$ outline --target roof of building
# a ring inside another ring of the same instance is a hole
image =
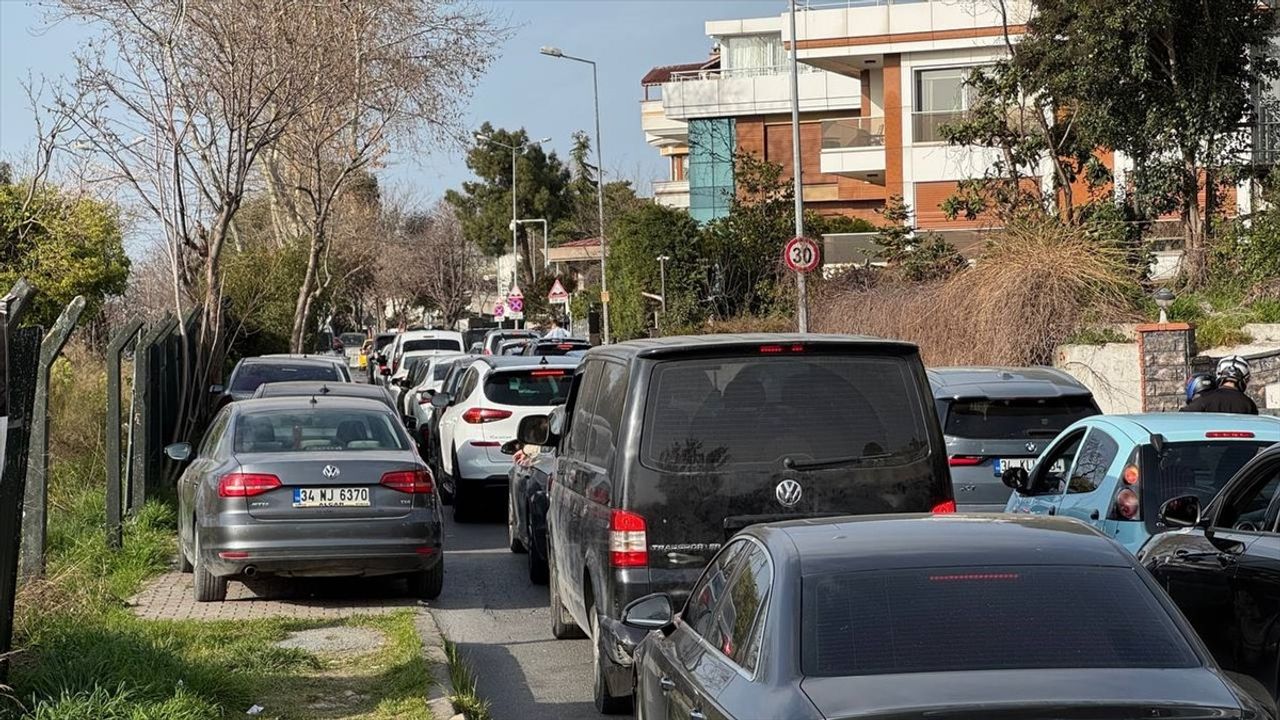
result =
[[[600,237],[588,237],[561,243],[554,247],[596,247],[600,245]]]
[[[719,67],[720,57],[716,54],[703,61],[654,67],[643,76],[641,82],[641,86],[658,85],[670,81],[672,74],[677,72],[694,71]]]

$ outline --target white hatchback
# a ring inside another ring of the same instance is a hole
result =
[[[444,492],[453,496],[455,516],[463,520],[475,515],[487,488],[506,488],[512,457],[501,452],[501,445],[515,438],[519,421],[527,415],[546,414],[566,400],[579,359],[566,357],[483,356],[472,362],[453,397],[437,392],[431,403],[443,411],[439,425],[438,438],[441,476],[438,480]]]

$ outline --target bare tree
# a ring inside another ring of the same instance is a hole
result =
[[[436,143],[449,139],[459,128],[465,100],[494,57],[494,50],[504,33],[489,16],[468,3],[445,0],[317,0],[305,6],[310,31],[327,39],[315,73],[323,87],[318,99],[295,118],[269,154],[264,173],[283,229],[309,241],[308,265],[297,297],[291,339],[292,350],[301,352],[315,301],[330,285],[323,266],[330,241],[330,225],[338,198],[364,173],[377,166],[395,142],[414,148],[421,141]]]
[[[446,327],[453,327],[467,311],[481,287],[484,260],[478,248],[465,237],[461,223],[451,206],[440,201],[427,213],[404,214],[397,222],[397,232],[386,244],[380,260],[376,282],[378,298],[396,308],[415,302],[437,312]]]
[[[97,152],[162,230],[171,280],[173,308],[181,315],[189,303],[199,310],[198,336],[187,340],[194,354],[181,379],[180,418],[174,435],[184,438],[203,423],[210,405],[204,389],[221,369],[226,347],[219,261],[250,183],[251,170],[261,154],[316,97],[315,61],[324,45],[297,4],[288,0],[222,0],[196,3],[168,0],[59,0],[63,16],[89,23],[101,31],[100,40],[78,55],[75,84],[60,101],[81,136],[79,142]]]

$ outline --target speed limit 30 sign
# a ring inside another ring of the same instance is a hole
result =
[[[788,268],[799,273],[808,273],[814,271],[820,263],[820,251],[816,242],[810,238],[802,237],[795,237],[788,241],[784,249],[783,259]]]

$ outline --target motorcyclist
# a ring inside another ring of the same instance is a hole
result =
[[[1188,379],[1186,386],[1186,402],[1189,404],[1202,393],[1216,387],[1216,378],[1213,373],[1203,372],[1194,374]]]
[[[1238,355],[1223,357],[1216,366],[1217,387],[1202,392],[1183,408],[1183,412],[1214,412],[1258,415],[1257,405],[1245,393],[1251,372],[1249,364],[1244,358]]]

